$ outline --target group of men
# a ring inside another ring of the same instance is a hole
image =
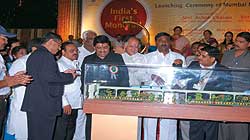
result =
[[[107,36],[103,35],[97,35],[94,31],[88,30],[83,33],[83,46],[78,48],[72,41],[62,42],[62,38],[57,34],[49,32],[31,46],[35,48],[33,52],[15,61],[10,69],[10,76],[5,75],[5,71],[4,64],[1,65],[0,98],[0,125],[2,130],[3,124],[6,114],[6,99],[9,97],[10,87],[15,86],[13,89],[14,99],[16,107],[15,116],[21,117],[22,121],[15,121],[18,127],[14,129],[16,135],[16,139],[47,140],[72,140],[91,139],[91,114],[85,115],[82,109],[84,98],[84,82],[90,82],[96,80],[106,80],[101,85],[116,86],[137,86],[142,84],[142,82],[157,86],[169,85],[170,81],[165,76],[166,71],[145,70],[144,71],[128,65],[139,65],[174,66],[186,67],[185,57],[178,53],[171,51],[171,37],[168,33],[162,32],[158,33],[155,37],[156,51],[145,55],[138,53],[140,46],[140,40],[133,36],[125,42],[123,54],[117,54],[111,50],[111,42]],[[248,124],[238,124],[235,131],[236,124],[219,124],[218,122],[206,121],[194,121],[186,122],[182,121],[181,125],[182,139],[199,140],[211,140],[217,139],[224,140],[241,138],[244,140],[248,138]],[[177,140],[177,120],[171,119],[144,118],[144,140],[153,140],[157,138],[156,131],[159,124],[160,133],[159,140]],[[221,62],[229,67],[236,67],[240,66],[249,69],[250,65],[244,61],[250,57],[247,49],[250,45],[250,33],[244,32],[237,35],[235,49],[225,54]],[[219,51],[217,48],[201,43],[202,48],[199,53],[197,61],[190,64],[189,68],[201,68],[205,69],[226,68],[219,63]],[[231,90],[224,87],[217,86],[219,81],[225,83],[229,82],[218,79],[218,75],[222,74],[215,71],[205,71],[201,77],[188,81],[186,89],[199,90],[212,90],[227,91]],[[3,47],[7,41],[7,37],[16,36],[10,33],[0,26],[0,46]],[[232,83],[229,87],[236,88],[240,86],[246,89],[249,87],[238,83]],[[58,60],[53,56],[60,50],[62,51],[62,57]],[[142,120],[139,118],[138,139],[141,139],[140,133]],[[96,64],[96,66],[88,67],[88,64]],[[98,69],[98,74],[95,70]]]

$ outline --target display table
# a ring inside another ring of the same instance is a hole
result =
[[[137,116],[150,117],[164,118],[183,119],[187,119],[210,120],[219,121],[242,122],[250,122],[250,118],[249,116],[250,112],[250,108],[246,107],[240,107],[218,106],[199,105],[179,104],[166,104],[156,103],[134,102],[130,102],[114,101],[89,99],[85,101],[84,108],[84,112],[93,114],[92,121],[92,140],[108,139],[111,140],[125,140],[129,139],[132,140],[136,140],[137,130]],[[121,131],[123,133],[117,133]]]

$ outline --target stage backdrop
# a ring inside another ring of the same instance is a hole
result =
[[[250,4],[249,0],[202,0],[204,1],[196,0],[177,0],[179,1],[171,0],[106,0],[83,0],[82,23],[82,31],[90,29],[95,31],[99,34],[105,34],[112,38],[117,34],[137,34],[138,37],[142,37],[146,41],[147,36],[145,31],[139,26],[132,24],[123,24],[123,21],[132,21],[144,26],[148,29],[151,38],[150,43],[154,45],[154,37],[156,33],[164,31],[173,34],[173,28],[178,25],[184,28],[184,34],[189,38],[191,42],[198,41],[202,38],[202,32],[207,29],[211,30],[213,32],[213,36],[220,42],[223,40],[225,31],[232,31],[235,35],[240,32],[245,31],[250,31],[250,16],[249,14]]]

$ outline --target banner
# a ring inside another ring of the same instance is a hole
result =
[[[158,32],[166,32],[173,35],[173,29],[176,25],[183,27],[183,34],[192,42],[201,40],[203,36],[203,31],[207,29],[211,30],[213,32],[213,36],[220,42],[222,42],[224,38],[224,33],[231,30],[235,35],[240,32],[245,31],[250,32],[250,16],[248,12],[250,7],[250,3],[249,0],[192,0],[193,1],[181,0],[176,1],[174,0],[122,0],[83,0],[82,23],[82,31],[91,29],[95,31],[99,34],[104,34],[112,38],[119,34],[123,35],[128,34],[136,35],[145,42],[147,38],[146,30],[142,28],[145,27],[149,32],[151,45],[155,44],[154,37]],[[136,24],[126,24],[125,21],[131,21]],[[142,27],[136,25],[138,24],[142,26]]]

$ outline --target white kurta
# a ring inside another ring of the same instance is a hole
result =
[[[82,110],[83,96],[81,93],[81,80],[79,75],[74,81],[72,84],[66,85],[64,87],[64,94],[62,97],[62,106],[71,105],[72,109],[78,109],[78,114],[76,122],[76,128],[75,132],[74,137],[73,139],[78,140],[85,140],[85,133],[86,117]],[[67,58],[63,56],[57,61],[59,69],[62,72],[68,69],[79,69],[80,66],[79,65],[77,59],[76,61],[72,61]]]
[[[143,54],[137,53],[131,56],[126,53],[123,53],[122,56],[125,63],[128,68],[129,76],[129,82],[130,86],[140,86],[141,82],[146,82],[144,81],[149,80],[145,77],[145,73],[146,71],[142,68],[141,67],[141,66],[146,64],[146,60]]]
[[[15,138],[18,140],[19,139],[25,140],[28,138],[27,125],[27,119],[26,112],[21,111],[21,107],[23,100],[25,92],[26,87],[24,86],[13,87],[12,99],[10,105],[9,118],[10,118],[8,122],[6,123],[8,124],[7,129],[8,127],[7,132],[11,134],[15,134]],[[30,54],[28,54],[14,61],[9,71],[9,75],[12,76],[16,74],[17,72],[22,71],[26,71],[26,62]]]
[[[79,54],[78,59],[79,63],[80,62],[79,66],[80,64],[80,68],[85,57],[89,55],[95,53],[93,52],[88,51],[83,45],[80,47],[78,47]]]
[[[166,66],[170,67],[175,62],[173,61],[180,58],[183,62],[183,66],[187,66],[185,64],[185,59],[181,54],[170,51],[165,56],[157,50],[157,51],[145,55],[147,62],[148,65],[158,66],[159,68],[160,69],[149,71],[147,71],[151,74],[155,74],[159,76],[166,82],[166,86],[171,83],[173,79],[173,75],[171,69],[166,67],[160,67],[162,66]],[[160,140],[176,140],[177,138],[177,120],[169,119],[161,119],[160,122]],[[144,121],[144,140],[155,140],[156,138],[156,133],[157,119],[155,118],[145,118]],[[153,84],[156,85],[156,83]]]
[[[86,120],[86,116],[82,109],[79,109],[78,112],[78,114],[76,122],[76,126],[75,133],[73,139],[74,140],[85,140],[85,128]],[[80,68],[81,66],[83,61],[85,57],[89,55],[95,53],[93,52],[89,52],[86,48],[85,50],[84,46],[82,46],[78,48],[79,52],[79,56],[78,59]]]
[[[126,53],[123,53],[122,56],[125,63],[128,68],[129,76],[129,82],[130,86],[140,86],[142,81],[143,82],[144,82],[148,80],[146,76],[145,78],[146,72],[144,69],[139,66],[141,66],[146,64],[146,60],[143,54],[137,53],[131,56]],[[142,119],[140,116],[138,119],[138,129],[137,140],[141,140],[141,129]]]
[[[69,105],[73,108],[71,109],[78,109],[82,108],[83,96],[82,98],[81,89],[81,81],[80,76],[77,76],[73,83],[64,86],[64,93],[62,97],[62,103],[63,107],[67,105]],[[78,65],[75,63],[78,63],[76,59],[76,61],[72,61],[69,59],[63,56],[56,62],[58,63],[59,71],[62,72],[63,72],[69,69],[79,69],[76,66]]]

